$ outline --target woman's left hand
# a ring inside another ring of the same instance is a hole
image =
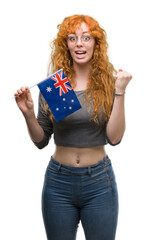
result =
[[[118,70],[116,77],[115,75],[116,80],[115,85],[115,92],[119,94],[120,94],[124,93],[126,88],[128,84],[132,78],[133,76],[131,74],[124,70],[120,69],[119,68],[119,72]]]

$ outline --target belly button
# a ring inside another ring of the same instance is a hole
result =
[[[80,160],[77,160],[77,164],[81,163],[80,162]]]

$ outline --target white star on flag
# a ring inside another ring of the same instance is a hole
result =
[[[46,92],[51,92],[52,90],[53,89],[49,86],[49,88],[48,86],[46,90],[48,91]]]

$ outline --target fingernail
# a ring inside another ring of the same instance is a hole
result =
[[[121,69],[119,69],[119,71],[124,71]]]

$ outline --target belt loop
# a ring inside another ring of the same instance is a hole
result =
[[[62,164],[60,162],[58,168],[58,174],[60,170]]]
[[[91,168],[92,167],[88,166],[88,174],[90,177],[91,173]]]

